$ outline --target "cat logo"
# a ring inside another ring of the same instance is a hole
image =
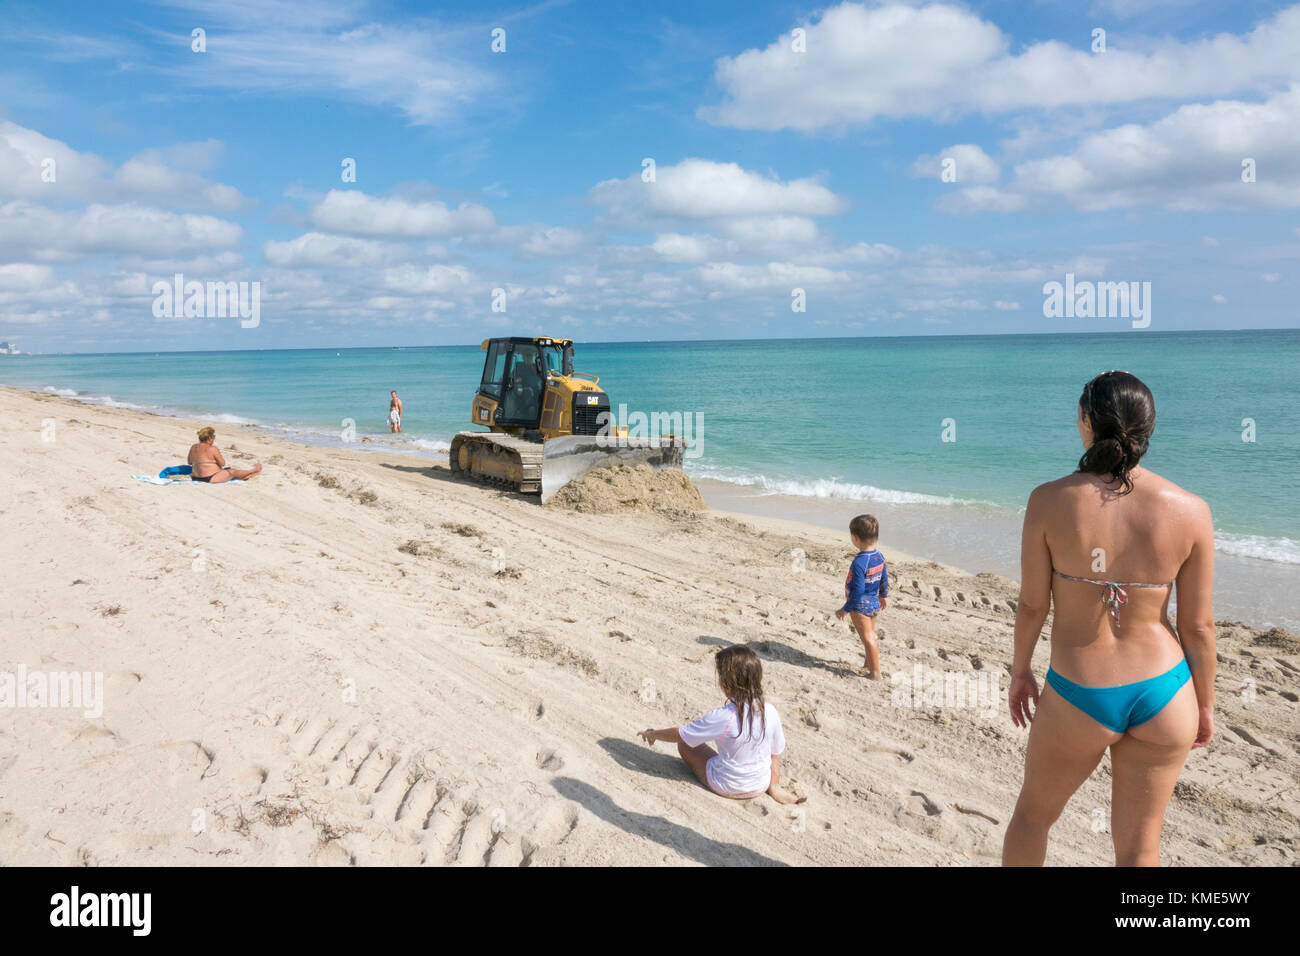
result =
[[[480,420],[485,422],[489,420],[489,414],[487,408],[481,408],[479,411],[479,416]]]
[[[587,397],[587,405],[597,405],[599,402],[599,397],[596,395],[591,395]]]

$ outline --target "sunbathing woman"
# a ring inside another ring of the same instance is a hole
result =
[[[204,427],[198,433],[199,442],[191,446],[188,456],[188,462],[192,469],[191,477],[193,481],[209,483],[219,483],[237,479],[247,479],[258,475],[262,469],[261,463],[250,469],[237,469],[226,465],[224,458],[214,443],[215,431],[210,427]]]
[[[773,704],[766,702],[763,694],[761,661],[750,648],[735,644],[719,652],[715,659],[718,684],[727,698],[726,703],[686,726],[642,731],[639,735],[652,746],[658,740],[676,743],[680,754],[702,784],[721,796],[739,799],[753,798],[767,793],[780,803],[803,802],[795,795],[779,787],[780,756],[786,746],[779,715]],[[708,745],[717,740],[718,752]]]
[[[1017,609],[1009,702],[1013,723],[1024,728],[1031,720],[1022,790],[1004,839],[1004,865],[1042,865],[1050,828],[1109,748],[1112,784],[1110,822],[1116,865],[1159,865],[1160,836],[1165,810],[1190,748],[1208,745],[1213,733],[1215,633],[1211,603],[1214,539],[1210,510],[1203,500],[1139,465],[1155,426],[1154,399],[1144,383],[1125,371],[1100,374],[1083,388],[1076,421],[1085,450],[1076,472],[1034,489],[1027,506],[1022,537],[1022,587]],[[1056,607],[1050,642],[1050,666],[1041,695],[1030,664],[1051,605]],[[1173,588],[1177,589],[1177,629],[1167,619]]]

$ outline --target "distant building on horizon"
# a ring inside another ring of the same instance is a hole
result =
[[[14,355],[21,354],[16,344],[8,342],[0,342],[0,354],[12,354]]]

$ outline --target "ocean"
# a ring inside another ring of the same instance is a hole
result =
[[[1222,331],[577,344],[576,369],[598,375],[615,408],[687,415],[699,444],[687,467],[717,506],[843,527],[853,513],[870,510],[882,518],[884,543],[966,568],[1017,576],[1018,518],[1031,488],[1072,470],[1082,450],[1073,422],[1082,385],[1100,370],[1123,368],[1142,378],[1156,395],[1158,422],[1145,465],[1206,499],[1214,512],[1219,556],[1215,614],[1300,630],[1300,330]],[[477,346],[78,355],[0,356],[0,383],[97,402],[204,419],[215,425],[250,424],[313,443],[342,445],[354,436],[373,440],[349,447],[427,455],[446,450],[454,432],[469,427],[470,402],[482,369],[483,354]],[[389,389],[396,389],[405,404],[404,435],[389,436],[385,422]]]

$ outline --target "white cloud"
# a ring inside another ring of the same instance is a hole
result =
[[[849,281],[851,277],[846,272],[838,272],[822,267],[779,262],[774,262],[764,265],[744,265],[732,263],[711,263],[700,268],[697,274],[706,285],[737,291],[777,288],[788,290],[803,286],[822,286]]]
[[[52,198],[60,196],[91,197],[110,171],[109,165],[93,154],[81,153],[61,142],[7,120],[0,120],[0,195],[12,198]],[[46,182],[42,177],[48,167],[46,160],[53,160],[54,183]]]
[[[958,183],[983,184],[996,182],[1000,175],[1000,167],[982,148],[974,144],[957,144],[944,149],[934,156],[922,155],[912,165],[911,174],[916,177],[931,177],[939,180],[946,160],[952,160],[951,166],[954,178],[950,181]]]
[[[162,149],[145,150],[116,169],[96,155],[75,150],[67,144],[7,120],[0,120],[0,197],[43,200],[138,201],[181,209],[211,209],[228,213],[250,207],[251,202],[233,187],[207,180],[199,172],[213,166],[223,152],[220,141],[180,144]]]
[[[470,273],[465,267],[459,266],[433,265],[423,268],[413,265],[403,265],[384,270],[384,287],[397,295],[408,296],[425,296],[433,294],[444,294],[464,289],[470,282]]]
[[[591,199],[614,213],[634,217],[646,216],[700,220],[729,217],[784,216],[814,216],[836,214],[847,208],[847,203],[814,179],[799,179],[785,182],[744,169],[737,164],[691,158],[674,165],[657,167],[655,182],[643,182],[639,173],[622,180],[605,180],[591,189]]]
[[[393,246],[379,241],[311,232],[285,242],[269,241],[264,244],[263,253],[267,261],[274,265],[291,268],[314,267],[334,268],[381,264],[392,260],[397,254]]]
[[[721,225],[721,229],[731,237],[749,244],[780,245],[803,244],[812,242],[818,238],[817,226],[812,219],[802,216],[788,216],[760,216],[726,220]]]
[[[982,303],[972,298],[945,297],[940,299],[927,298],[903,301],[902,309],[907,312],[964,311],[986,311],[987,307]]]
[[[447,123],[500,86],[495,74],[477,64],[490,60],[470,54],[487,51],[488,32],[482,25],[453,30],[424,20],[382,24],[370,21],[366,3],[333,3],[218,2],[177,4],[194,10],[207,30],[207,53],[185,66],[165,69],[174,82],[194,87],[343,99],[368,105],[399,109],[416,125]],[[183,37],[167,36],[168,41],[190,45],[188,30]]]
[[[244,265],[244,257],[238,252],[228,250],[209,254],[200,252],[184,256],[143,256],[135,254],[123,256],[117,264],[124,270],[136,270],[152,275],[168,276],[179,272],[189,275],[224,275]]]
[[[713,236],[697,234],[684,235],[677,233],[658,234],[651,248],[663,259],[670,262],[679,262],[700,263],[732,252],[737,244],[724,242]]]
[[[840,249],[822,250],[797,257],[795,261],[806,262],[814,260],[823,265],[856,264],[876,265],[895,262],[900,258],[901,254],[899,249],[884,243],[875,243],[860,242]]]
[[[395,197],[381,198],[350,190],[332,190],[309,210],[308,219],[318,230],[364,236],[403,238],[429,237],[434,238],[485,232],[495,227],[496,221],[491,211],[479,204],[463,203],[454,209],[437,200],[411,200]]]
[[[190,206],[232,212],[246,208],[251,204],[237,189],[223,184],[210,182],[196,172],[169,165],[164,158],[168,151],[150,150],[130,159],[117,170],[113,179],[121,194],[127,196],[148,197],[156,202],[167,201],[176,206]],[[220,152],[220,144],[212,143],[214,152]]]
[[[239,242],[243,231],[237,224],[211,216],[175,213],[131,204],[92,204],[80,212],[56,211],[35,203],[15,201],[0,205],[0,250],[8,247],[21,248],[34,258],[51,261],[92,253],[132,253],[148,256],[160,256],[233,247]]]
[[[18,291],[31,291],[50,284],[53,278],[53,269],[47,265],[24,263],[8,263],[0,266],[0,289],[7,292]]]
[[[519,251],[526,257],[545,257],[570,255],[577,251],[586,242],[581,231],[564,227],[542,227],[528,231],[527,235],[518,246]]]
[[[793,52],[790,35],[781,36],[764,49],[752,49],[717,62],[716,79],[724,94],[723,103],[699,111],[704,118],[719,125],[762,130],[794,129],[807,132],[911,116],[949,119],[972,112],[988,114],[1018,110],[1227,95],[1300,78],[1300,7],[1287,8],[1243,35],[1224,34],[1185,43],[1165,38],[1132,50],[1113,42],[1103,55],[1055,41],[1039,42],[1013,53],[1011,39],[994,24],[963,7],[941,3],[914,6],[896,1],[867,6],[846,1],[806,24],[806,53]]]
[[[935,203],[939,208],[953,213],[998,212],[1006,213],[1019,211],[1028,207],[1029,202],[1026,196],[993,186],[971,186],[943,196]]]
[[[1147,126],[1132,123],[1085,136],[1072,152],[1017,164],[1012,184],[992,194],[968,188],[952,198],[950,207],[1010,211],[1023,207],[1031,198],[1060,197],[1084,211],[1157,205],[1176,210],[1199,210],[1223,207],[1294,208],[1300,205],[1300,84],[1258,103],[1233,101],[1186,105]],[[1254,160],[1255,182],[1243,182],[1243,160]]]

